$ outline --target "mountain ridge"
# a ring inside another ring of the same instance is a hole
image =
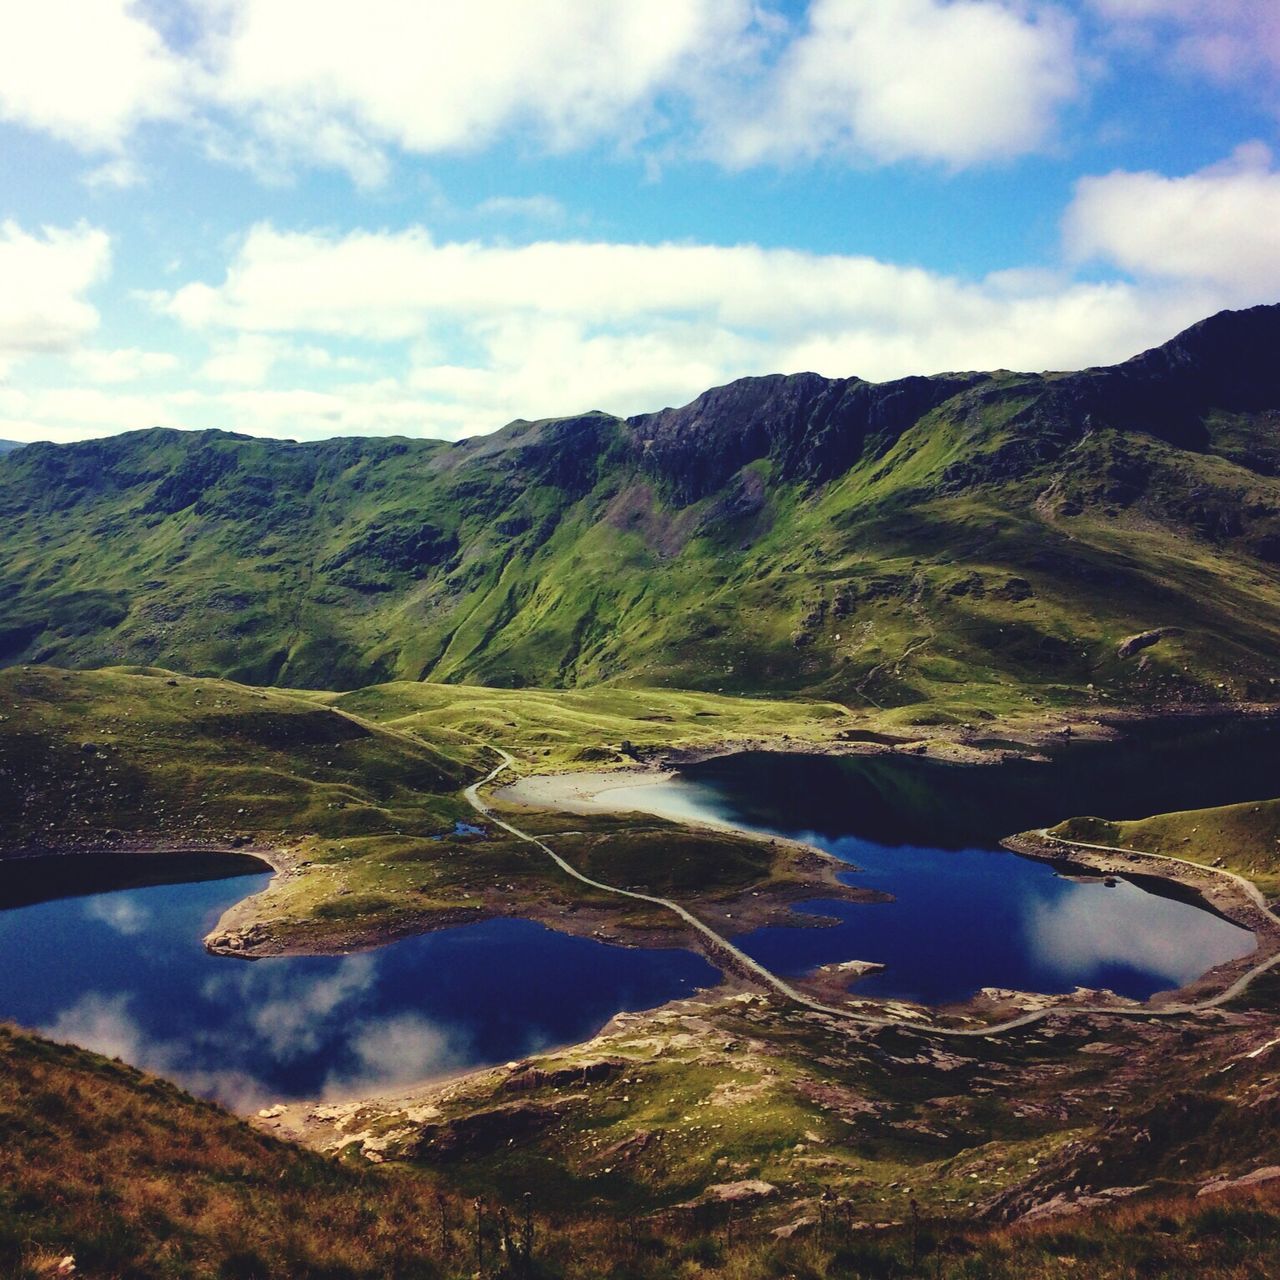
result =
[[[513,423],[490,435],[452,443],[401,437],[343,437],[299,444],[222,431],[147,430],[71,445],[29,445],[1,462],[0,662],[146,663],[261,682],[345,688],[386,678],[562,685],[623,681],[822,695],[888,707],[943,701],[999,706],[1002,684],[1051,702],[1085,698],[1090,684],[1132,700],[1267,696],[1280,636],[1280,305],[1218,314],[1122,364],[1066,373],[946,373],[875,383],[806,373],[738,379],[679,406],[623,419],[601,412]],[[1178,625],[1188,636],[1145,653],[1145,667],[1113,661],[1125,635]]]

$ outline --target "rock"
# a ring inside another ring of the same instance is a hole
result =
[[[523,1064],[507,1067],[512,1073],[503,1084],[504,1089],[512,1091],[523,1091],[541,1087],[566,1085],[581,1086],[607,1080],[631,1064],[624,1058],[599,1058],[555,1068],[542,1069]]]
[[[1075,1215],[1090,1209],[1098,1208],[1147,1190],[1147,1185],[1108,1188],[1094,1193],[1071,1194],[1063,1192],[1031,1208],[1017,1218],[1020,1224],[1058,1217]]]
[[[259,1118],[266,1119],[274,1119],[286,1113],[287,1109],[286,1104],[277,1104],[273,1106],[259,1110],[257,1114]]]
[[[705,1202],[740,1204],[753,1203],[776,1196],[779,1192],[777,1186],[758,1179],[750,1179],[729,1183],[709,1185],[699,1199]]]
[[[1183,634],[1183,629],[1178,627],[1168,627],[1150,630],[1127,637],[1120,644],[1117,649],[1117,656],[1123,659],[1130,657],[1139,652],[1156,644],[1166,637],[1179,635]]]
[[[515,1102],[481,1110],[451,1120],[425,1125],[418,1131],[411,1145],[407,1145],[404,1153],[408,1158],[474,1156],[533,1136],[559,1119],[568,1107],[583,1100],[583,1094],[560,1097],[552,1104]]]
[[[1197,1198],[1229,1190],[1258,1186],[1280,1179],[1280,1166],[1265,1166],[1250,1173],[1234,1179],[1223,1177],[1214,1180],[1200,1187],[1197,1192]]]
[[[594,1159],[598,1162],[609,1160],[623,1162],[633,1159],[644,1152],[653,1144],[661,1141],[664,1135],[662,1130],[655,1131],[642,1129],[633,1134],[610,1145],[597,1153]]]
[[[790,1239],[799,1234],[807,1232],[818,1225],[818,1219],[811,1216],[803,1216],[783,1226],[774,1229],[771,1233],[774,1237],[780,1240]]]
[[[882,963],[860,960],[851,960],[823,967],[825,972],[853,977],[859,977],[882,971],[887,967]]]

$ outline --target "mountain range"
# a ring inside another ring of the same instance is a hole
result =
[[[625,419],[599,412],[511,425],[458,443],[365,436],[299,444],[220,431],[143,430],[76,444],[31,444],[0,458],[0,663],[150,666],[300,687],[348,688],[388,679],[555,686],[618,682],[815,695],[877,708],[948,707],[957,715],[996,714],[1015,702],[1275,700],[1280,663],[1280,305],[1219,314],[1121,365],[1066,373],[949,373],[877,383],[804,374],[747,378],[707,392],[688,405]]]

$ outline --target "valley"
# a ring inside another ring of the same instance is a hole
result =
[[[802,376],[743,380],[661,413],[524,422],[460,443],[366,438],[301,445],[222,433],[136,432],[82,445],[27,445],[0,462],[0,1019],[0,1123],[22,1166],[0,1193],[0,1266],[34,1278],[66,1251],[84,1274],[258,1276],[988,1276],[1252,1275],[1280,1249],[1276,1000],[1280,485],[1275,444],[1280,307],[1219,315],[1123,365],[1071,374],[947,374],[880,384]]]

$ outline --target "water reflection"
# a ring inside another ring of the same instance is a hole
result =
[[[884,799],[887,762],[874,760],[877,801],[871,805],[861,784],[843,792],[832,781],[849,775],[850,761],[834,774],[830,762],[815,761],[814,787],[798,787],[806,762],[792,757],[772,780],[757,756],[715,761],[715,769],[661,783],[616,789],[609,799],[660,816],[731,824],[805,840],[860,868],[842,877],[848,883],[893,894],[894,902],[861,904],[825,898],[796,904],[797,912],[825,917],[830,927],[764,927],[735,939],[746,952],[783,976],[797,977],[820,966],[857,959],[886,965],[885,970],[860,979],[850,989],[859,996],[943,1004],[966,999],[985,986],[1059,994],[1081,986],[1108,989],[1137,1000],[1189,982],[1213,966],[1249,953],[1256,945],[1252,934],[1191,903],[1163,897],[1125,881],[1108,888],[1101,880],[1075,881],[1058,876],[1050,866],[993,848],[939,846],[885,839],[915,823]],[[916,782],[905,807],[914,812],[927,801]],[[803,822],[807,808],[821,811],[822,828],[817,831]],[[964,770],[942,775],[952,790],[961,784]]]
[[[206,955],[199,940],[225,908],[261,886],[267,877],[134,889],[90,897],[57,900],[0,912],[0,1015],[162,1074],[197,1092],[244,1110],[281,1097],[342,1097],[406,1084],[456,1069],[497,1062],[588,1036],[619,1010],[652,1007],[719,980],[706,960],[688,951],[629,949],[562,935],[526,920],[491,921],[401,941],[375,952],[338,957],[278,958],[251,963]]]
[[[1213,914],[1120,882],[1112,889],[1098,893],[1095,886],[1071,884],[1056,897],[1029,902],[1026,923],[1027,943],[1041,963],[1080,985],[1099,986],[1099,975],[1121,970],[1158,975],[1170,987],[1185,985],[1216,965],[1253,950],[1255,946]]]

